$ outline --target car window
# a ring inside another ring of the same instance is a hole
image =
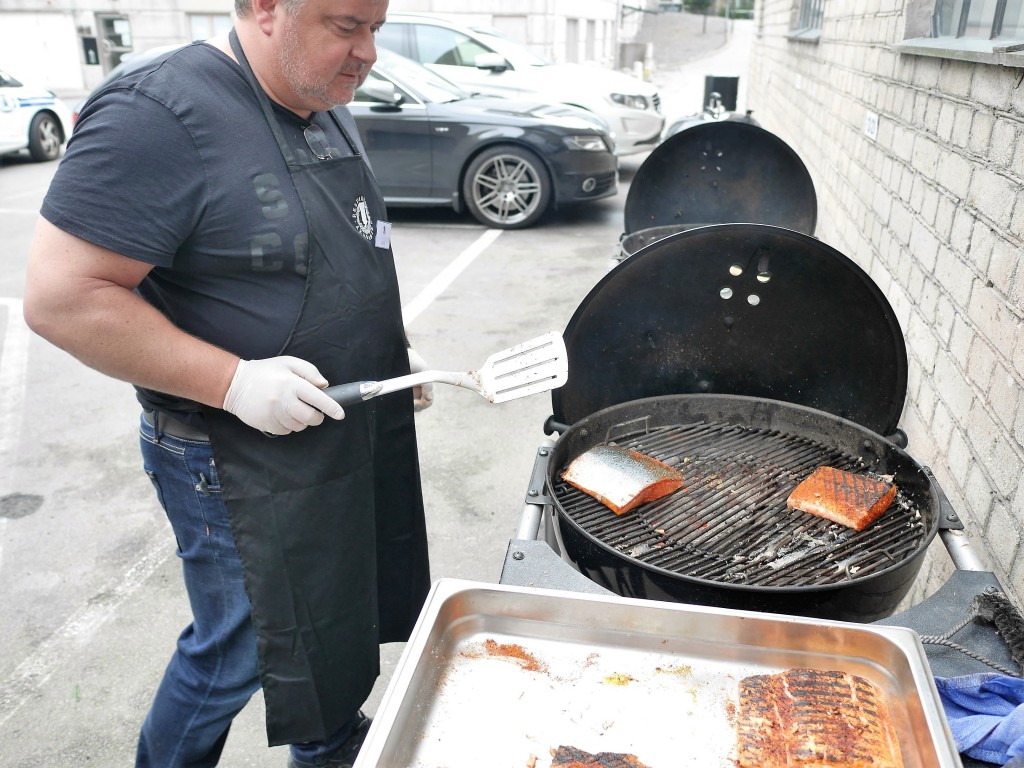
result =
[[[0,71],[0,87],[21,87],[24,85],[19,81],[6,73],[6,72]]]
[[[381,99],[377,98],[366,90],[366,86],[370,84],[385,84],[390,86],[403,97],[406,102],[414,102],[418,100],[415,96],[404,89],[392,80],[387,78],[375,71],[371,71],[361,87],[357,89],[353,102],[378,103],[383,103]]]
[[[414,31],[419,61],[424,64],[431,64],[475,67],[476,56],[495,52],[469,37],[456,31],[428,25],[415,25]]]

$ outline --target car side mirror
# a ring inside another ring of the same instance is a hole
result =
[[[364,83],[359,90],[360,98],[379,103],[374,106],[381,106],[393,108],[399,107],[405,100],[404,95],[396,89],[394,85],[388,82],[380,80],[372,80]]]
[[[499,54],[495,53],[485,53],[476,55],[474,61],[474,65],[479,69],[488,70],[494,73],[500,73],[512,68],[507,60]]]

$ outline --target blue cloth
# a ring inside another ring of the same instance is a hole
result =
[[[990,673],[983,673],[950,678],[935,677],[935,681],[951,731],[959,751],[973,758],[998,765],[1024,765],[1024,678]]]

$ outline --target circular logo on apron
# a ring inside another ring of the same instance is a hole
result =
[[[374,231],[371,214],[368,205],[364,196],[359,196],[354,203],[352,211],[352,218],[357,231],[367,240],[371,240]]]

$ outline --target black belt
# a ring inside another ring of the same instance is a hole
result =
[[[165,434],[182,439],[209,442],[209,435],[179,419],[157,410],[145,409],[143,413],[144,420],[156,430],[157,434]]]

